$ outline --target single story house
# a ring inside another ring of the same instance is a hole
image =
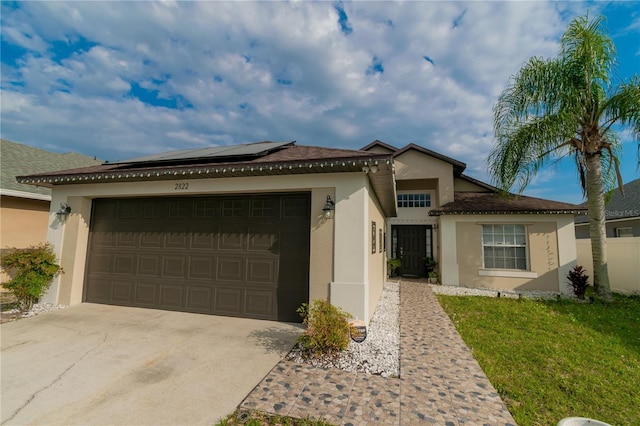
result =
[[[611,197],[605,205],[605,226],[607,238],[634,237],[640,237],[640,178],[623,185],[624,195],[617,189],[613,190]],[[589,224],[589,217],[584,215],[575,217],[575,234],[577,239],[586,239],[590,238]],[[586,208],[586,202],[582,205]]]
[[[76,153],[59,154],[3,139],[0,139],[0,242],[2,250],[13,247],[24,248],[45,242],[47,237],[51,199],[51,188],[41,187],[16,182],[16,176],[21,175],[102,164],[102,161]],[[0,277],[0,282],[5,282],[9,278],[4,273]]]
[[[376,140],[359,151],[298,145],[294,142],[264,142],[242,145],[177,151],[96,166],[20,177],[19,182],[53,188],[48,239],[53,243],[65,271],[51,287],[46,300],[66,304],[91,302],[287,321],[299,320],[295,312],[301,303],[324,297],[362,321],[370,321],[386,278],[387,258],[402,257],[402,273],[407,276],[424,276],[424,258],[435,257],[443,284],[502,288],[564,291],[564,277],[576,261],[573,215],[581,210],[580,206],[527,197],[505,198],[493,187],[464,175],[465,164],[413,144],[400,149]],[[57,211],[60,202],[71,207],[70,211]]]

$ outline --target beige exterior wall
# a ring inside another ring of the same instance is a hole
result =
[[[384,233],[386,232],[385,221],[385,217],[377,200],[372,195],[369,199],[368,211],[369,213],[369,224],[368,253],[368,316],[367,321],[372,317],[382,292],[386,276],[386,258],[384,246]],[[376,223],[375,237],[372,235],[371,226],[371,221]],[[375,253],[372,249],[372,238],[375,238]]]
[[[7,196],[2,196],[0,202],[0,248],[4,249],[11,248],[24,248],[42,243],[46,241],[47,231],[47,222],[49,218],[49,210],[50,202],[43,200],[35,200],[17,197]],[[2,271],[0,271],[0,284],[8,281],[10,277]]]
[[[611,290],[615,292],[627,294],[640,294],[640,237],[629,237],[625,238],[617,238],[607,239],[607,253],[608,267]],[[577,263],[585,268],[589,277],[589,283],[593,285],[593,265],[590,239],[584,239],[576,241],[577,251]]]
[[[562,285],[569,270],[575,265],[576,259],[575,239],[573,233],[573,218],[569,215],[511,215],[507,216],[493,215],[484,216],[441,216],[442,253],[441,270],[443,284],[511,290],[535,290],[567,292],[566,286]],[[522,224],[526,225],[528,240],[528,255],[529,271],[490,270],[483,269],[482,224],[500,224],[507,223]]]
[[[42,200],[34,200],[22,198],[6,196],[2,196],[0,202],[0,245],[3,249],[12,247],[23,248],[46,241],[48,214],[50,207],[50,202]]]
[[[415,150],[409,150],[394,158],[394,163],[397,181],[420,179],[437,179],[437,192],[434,207],[453,201],[454,186],[453,167],[451,164]]]
[[[454,180],[454,192],[487,192],[489,191],[485,188],[463,179],[456,177]]]
[[[369,312],[369,250],[363,242],[368,240],[370,231],[367,221],[363,221],[368,215],[370,194],[366,175],[362,173],[338,173],[334,174],[255,177],[120,183],[88,184],[54,186],[51,204],[57,206],[62,202],[68,203],[73,209],[65,224],[56,218],[55,211],[50,211],[47,239],[53,244],[66,272],[55,280],[43,301],[65,304],[81,303],[82,299],[92,199],[108,197],[216,194],[303,191],[311,192],[312,213],[311,224],[311,254],[309,283],[310,300],[329,297],[332,303],[343,308],[357,317],[368,321],[373,312]],[[336,201],[335,219],[326,220],[321,212],[328,194]],[[188,189],[176,191],[176,183],[188,183]],[[335,244],[337,234],[340,244]]]

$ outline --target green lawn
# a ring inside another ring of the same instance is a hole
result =
[[[519,425],[555,425],[561,418],[573,416],[590,417],[615,425],[640,425],[640,297],[616,296],[613,302],[595,302],[591,304],[582,304],[571,301],[542,301],[479,297],[438,296],[440,302]]]
[[[216,426],[302,426],[332,426],[331,424],[318,420],[292,418],[292,417],[273,415],[256,411],[250,411],[238,410],[217,423]]]

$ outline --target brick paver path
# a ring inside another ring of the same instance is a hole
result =
[[[325,369],[283,360],[255,388],[240,405],[240,409],[254,409],[270,413],[301,418],[308,416],[338,425],[409,425],[422,424],[447,425],[516,425],[512,417],[427,285],[421,282],[401,281],[400,286],[400,378],[389,378],[334,369]]]

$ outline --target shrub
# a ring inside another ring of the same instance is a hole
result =
[[[350,336],[350,326],[348,320],[351,315],[339,308],[330,304],[328,300],[316,299],[311,305],[303,304],[297,311],[303,319],[303,321],[307,326],[305,333],[297,339],[304,354],[317,356],[335,354],[346,349],[348,345]]]
[[[390,276],[395,276],[396,272],[400,268],[402,263],[401,259],[392,258],[387,260],[387,264]]]
[[[16,297],[22,311],[28,310],[37,302],[50,286],[52,280],[62,272],[62,268],[57,264],[53,248],[49,243],[41,243],[41,244],[22,249],[14,248],[9,249],[0,259],[0,265],[13,278],[2,286]]]
[[[568,283],[577,297],[582,300],[585,298],[585,293],[588,287],[588,278],[583,267],[577,264],[567,275]]]

